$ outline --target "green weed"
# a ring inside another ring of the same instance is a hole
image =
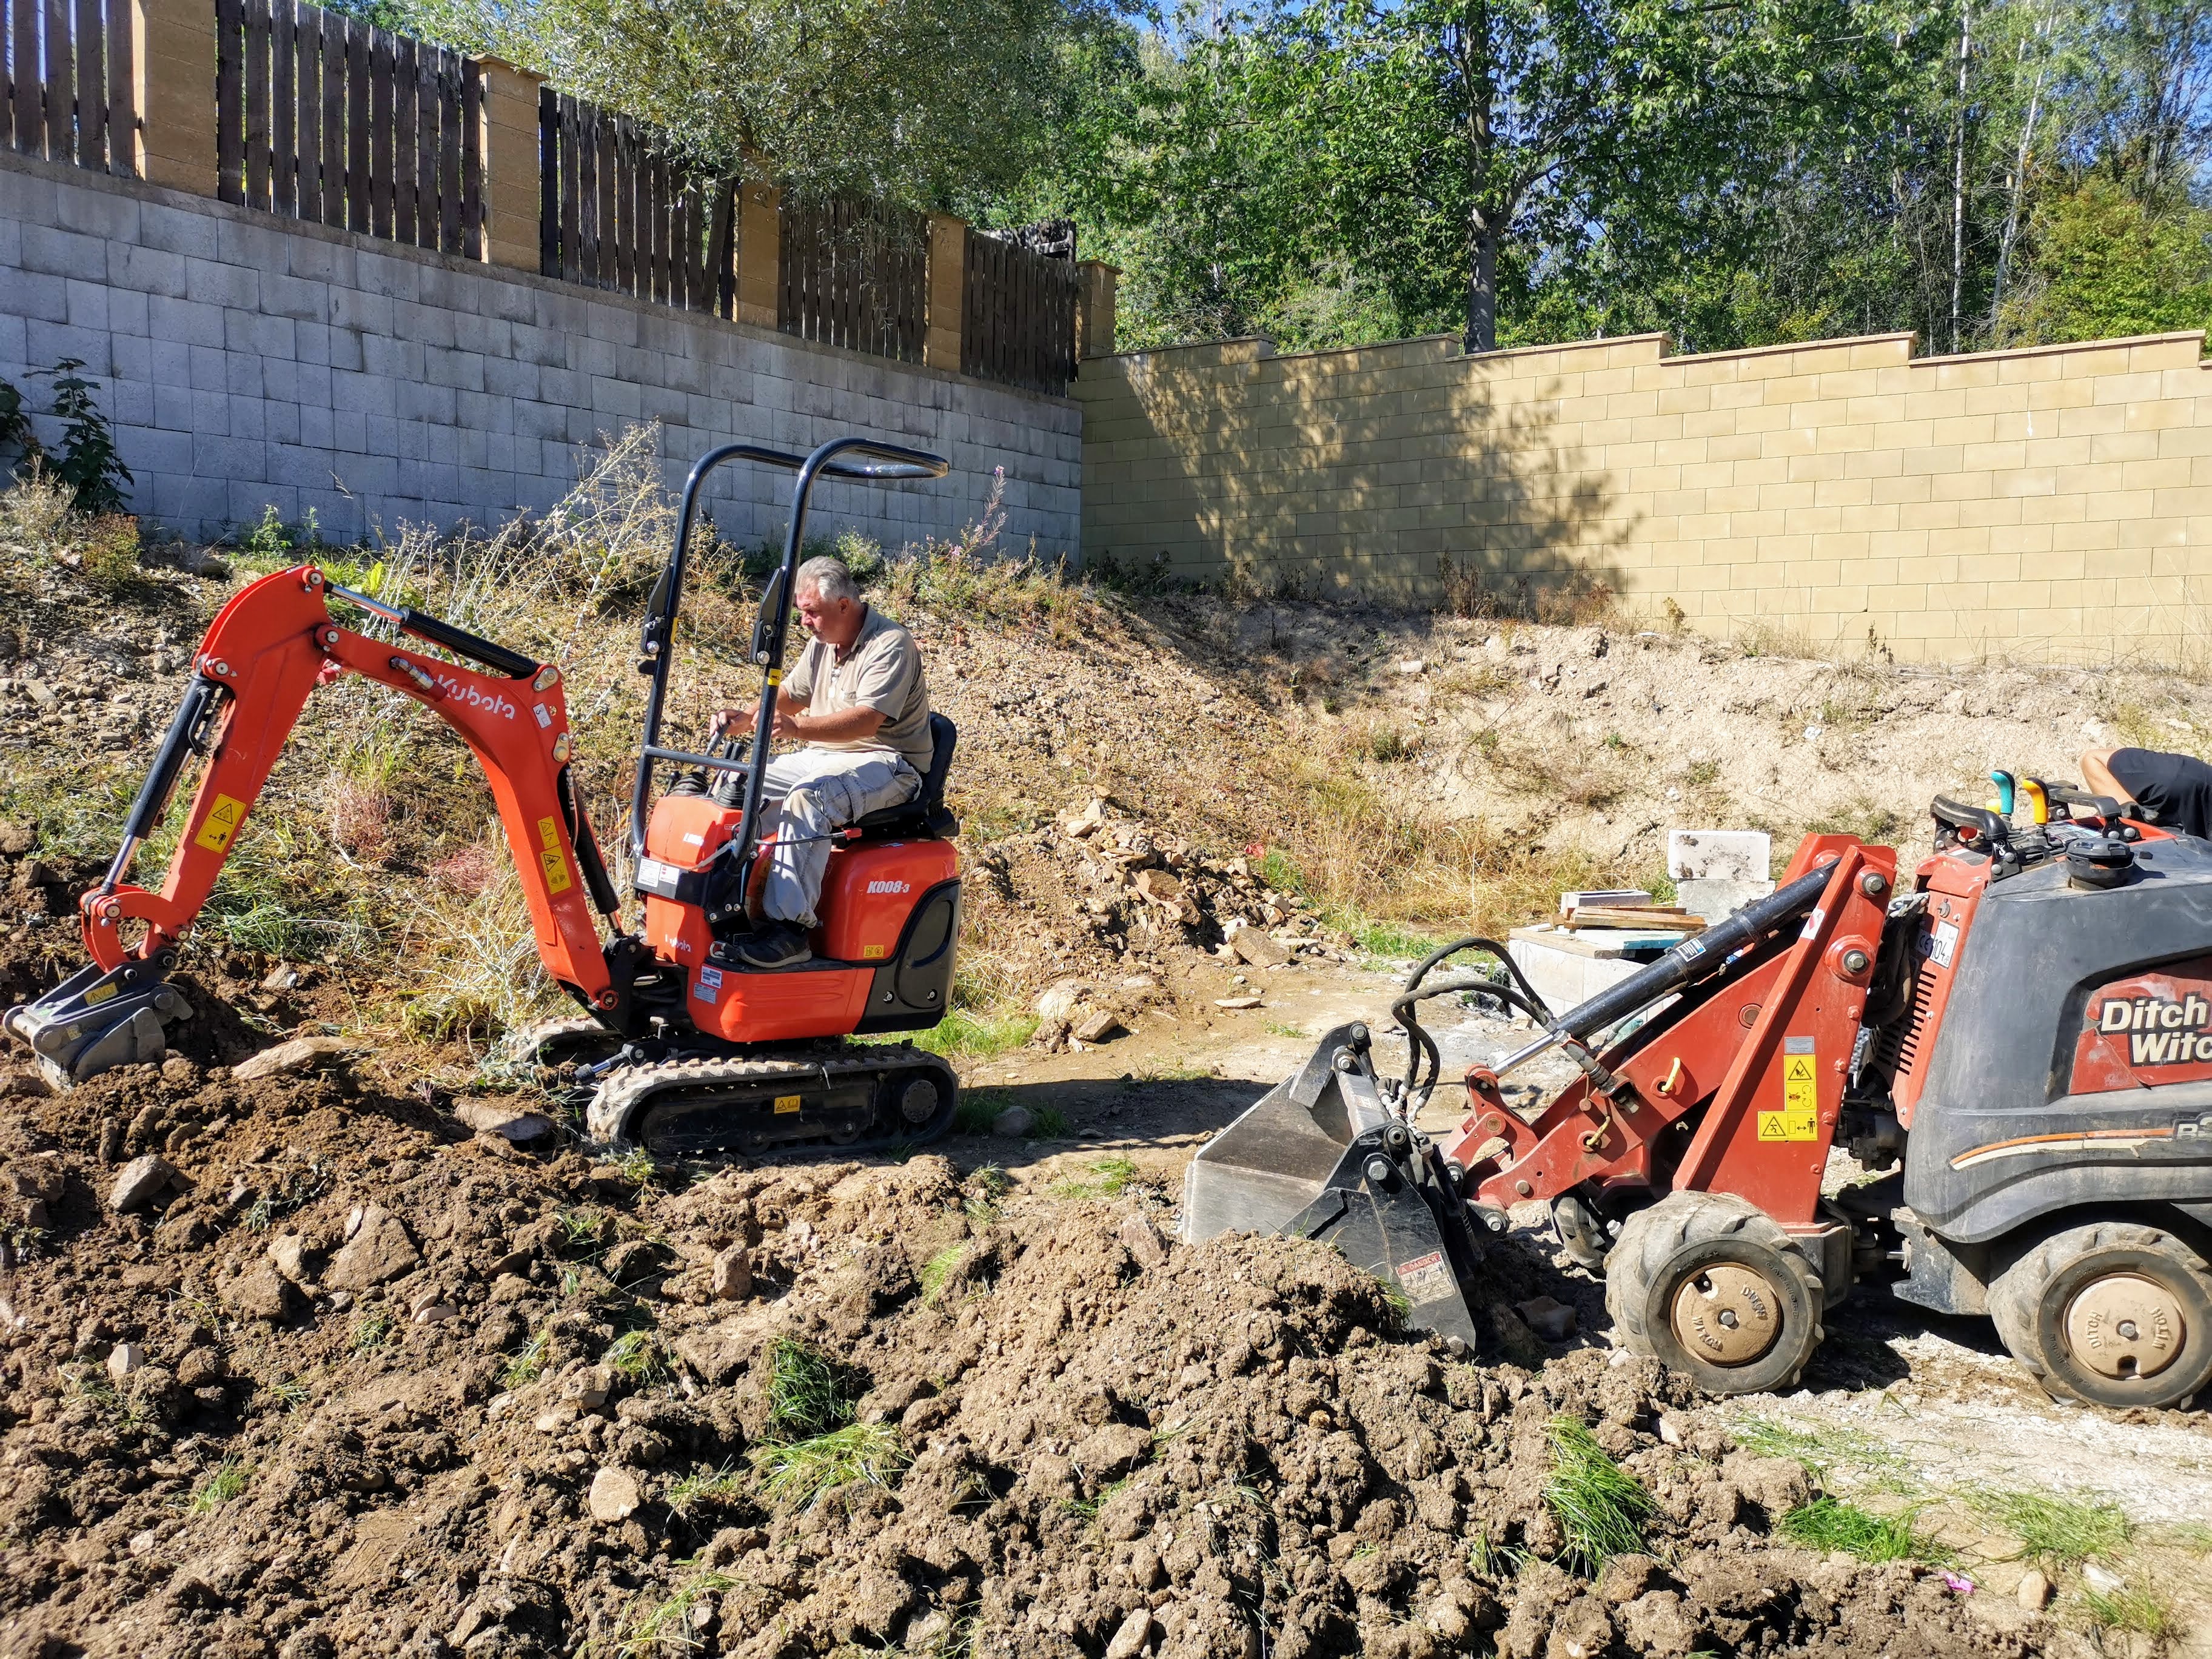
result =
[[[1264,1022],[1263,1029],[1272,1035],[1294,1040],[1304,1039],[1307,1035],[1303,1027],[1275,1021]]]
[[[380,1306],[368,1310],[353,1323],[350,1336],[350,1346],[353,1352],[360,1355],[369,1352],[394,1339],[396,1322],[389,1309]]]
[[[250,1480],[250,1469],[241,1460],[233,1457],[225,1460],[196,1490],[185,1507],[186,1516],[192,1517],[204,1516],[243,1492]]]
[[[987,1164],[972,1172],[964,1187],[963,1212],[972,1224],[980,1226],[988,1224],[997,1218],[1000,1205],[1013,1184],[1011,1176],[1000,1165]]]
[[[2111,1559],[2133,1539],[2136,1526],[2115,1504],[2023,1492],[1976,1493],[1969,1504],[1979,1516],[2021,1540],[2021,1555],[2052,1569],[2075,1567],[2090,1558]]]
[[[957,1102],[952,1124],[953,1133],[963,1135],[977,1136],[988,1134],[996,1118],[1010,1103],[1004,1092],[998,1091],[980,1091],[963,1093]]]
[[[1747,1417],[1731,1425],[1729,1432],[1738,1446],[1759,1456],[1784,1457],[1802,1463],[1819,1480],[1838,1467],[1874,1475],[1881,1486],[1889,1490],[1909,1492],[1917,1486],[1911,1477],[1909,1460],[1892,1443],[1857,1429],[1826,1426],[1815,1428],[1780,1418]]]
[[[304,1380],[296,1377],[277,1381],[267,1385],[264,1391],[271,1400],[289,1411],[296,1411],[305,1407],[313,1397],[312,1391]]]
[[[2091,1618],[2101,1627],[2139,1634],[2163,1644],[2179,1632],[2179,1624],[2170,1602],[2157,1591],[2147,1587],[2125,1585],[2108,1593],[2084,1591],[2082,1603]]]
[[[691,1632],[693,1609],[701,1598],[734,1588],[738,1581],[729,1575],[716,1571],[702,1571],[687,1578],[665,1599],[650,1605],[641,1613],[625,1617],[616,1635],[614,1652],[626,1659],[645,1659],[672,1644],[685,1650],[697,1650],[701,1645]]]
[[[1635,1479],[1620,1468],[1579,1419],[1563,1414],[1553,1418],[1549,1434],[1553,1469],[1542,1496],[1565,1534],[1566,1543],[1561,1557],[1588,1574],[1595,1574],[1612,1555],[1640,1552],[1644,1544],[1643,1524],[1654,1510],[1653,1499]]]
[[[913,1038],[916,1047],[943,1057],[992,1058],[1021,1048],[1036,1034],[1041,1021],[1033,1013],[1017,1012],[997,1014],[954,1007],[937,1025]]]
[[[1050,1188],[1053,1196],[1066,1200],[1120,1197],[1138,1177],[1136,1164],[1124,1157],[1114,1156],[1096,1160],[1088,1164],[1089,1178],[1083,1180],[1062,1180]]]
[[[936,1253],[924,1264],[920,1275],[923,1302],[927,1306],[937,1301],[952,1274],[967,1257],[970,1247],[964,1242],[951,1244]]]
[[[536,1332],[524,1347],[508,1359],[501,1373],[502,1388],[511,1389],[522,1387],[543,1376],[550,1357],[552,1334],[549,1325]]]
[[[768,1390],[769,1433],[775,1438],[795,1443],[824,1438],[851,1424],[854,1413],[854,1380],[848,1370],[819,1351],[791,1337],[778,1337],[770,1348]]]
[[[840,1429],[792,1443],[763,1446],[755,1455],[755,1467],[763,1474],[763,1492],[774,1503],[808,1508],[835,1488],[864,1480],[879,1486],[892,1486],[912,1460],[896,1426],[889,1424],[848,1424]]]
[[[649,1329],[635,1329],[618,1337],[605,1352],[601,1361],[634,1388],[647,1389],[665,1381],[669,1374],[668,1352],[656,1332]]]
[[[1062,1109],[1048,1104],[1037,1107],[1033,1114],[1030,1139],[1053,1140],[1070,1138],[1072,1132],[1071,1121]]]
[[[1912,1511],[1882,1517],[1826,1495],[1786,1514],[1781,1523],[1782,1534],[1809,1549],[1820,1552],[1844,1551],[1870,1562],[1937,1559],[1940,1552],[1932,1537],[1916,1530]]]
[[[733,1501],[742,1490],[743,1476],[733,1462],[713,1469],[698,1469],[677,1479],[668,1487],[665,1500],[672,1513],[687,1517],[696,1509],[725,1505]]]

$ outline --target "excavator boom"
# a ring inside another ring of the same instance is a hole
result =
[[[447,623],[331,585],[319,568],[304,564],[258,579],[231,598],[210,625],[193,660],[193,678],[126,823],[123,842],[103,882],[82,896],[80,925],[91,965],[40,1000],[9,1011],[6,1027],[30,1043],[50,1078],[64,1086],[116,1064],[159,1057],[166,1043],[161,1022],[185,1011],[181,998],[164,981],[177,963],[176,945],[196,921],[306,703],[316,687],[356,672],[424,705],[460,735],[486,775],[520,874],[539,954],[550,975],[593,1009],[611,1007],[616,998],[592,905],[613,917],[619,906],[568,769],[572,743],[560,672]],[[125,880],[134,856],[161,824],[187,764],[196,754],[206,759],[161,886],[153,892]],[[328,606],[334,594],[489,672],[378,640],[336,624]]]

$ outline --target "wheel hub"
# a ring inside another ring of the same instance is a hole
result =
[[[2153,1376],[2167,1367],[2179,1356],[2187,1338],[2182,1303],[2168,1287],[2144,1275],[2122,1272],[2095,1279],[2077,1292],[2066,1311],[2063,1325],[2068,1347],[2084,1365],[2109,1378],[2120,1379]]]
[[[1773,1346],[1781,1332],[1781,1303],[1773,1285],[1761,1274],[1742,1263],[1714,1262],[1687,1277],[1676,1291],[1671,1310],[1671,1325],[1676,1339],[1687,1352],[1718,1366],[1743,1366],[1757,1361]]]

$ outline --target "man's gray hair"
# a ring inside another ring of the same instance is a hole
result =
[[[832,555],[810,558],[797,568],[793,594],[811,586],[823,600],[833,601],[840,599],[859,600],[860,589],[845,562]]]

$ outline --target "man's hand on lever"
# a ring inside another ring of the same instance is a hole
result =
[[[810,713],[805,705],[778,702],[772,733],[776,739],[792,741],[848,742],[868,738],[884,724],[885,716],[879,711],[864,707],[820,714]],[[718,738],[729,733],[749,733],[755,728],[756,714],[750,709],[724,709],[714,717],[710,735]]]

